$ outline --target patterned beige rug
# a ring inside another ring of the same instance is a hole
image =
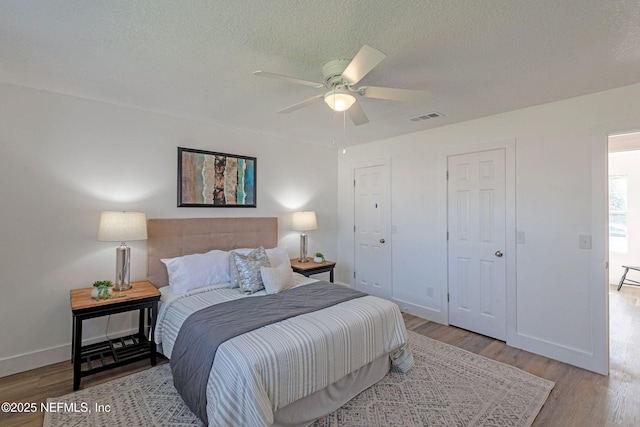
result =
[[[316,422],[314,426],[504,426],[530,426],[553,388],[554,383],[505,364],[488,359],[409,331],[411,345],[416,365],[407,375],[392,371],[377,384],[363,392],[339,410]],[[51,402],[68,402],[68,411],[46,413],[44,427],[93,426],[200,426],[200,422],[188,409],[173,387],[169,363],[136,374],[60,397],[47,399]],[[109,412],[95,411],[96,405],[111,405]],[[81,411],[84,403],[91,411]]]

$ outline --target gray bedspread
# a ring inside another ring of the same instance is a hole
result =
[[[184,322],[177,337],[170,362],[175,386],[187,405],[203,422],[207,424],[207,409],[206,386],[218,346],[236,336],[285,319],[319,310],[351,299],[367,296],[363,292],[325,282],[319,282],[270,295],[240,299],[211,306],[193,313]]]

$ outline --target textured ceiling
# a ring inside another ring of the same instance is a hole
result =
[[[323,65],[333,59],[353,57],[364,43],[383,51],[388,57],[363,80],[361,84],[428,90],[434,95],[425,104],[411,104],[362,98],[361,102],[371,123],[355,127],[347,120],[346,135],[348,144],[357,144],[640,82],[640,1],[586,0],[486,0],[480,1],[404,0],[190,1],[160,0],[97,1],[73,0],[0,0],[0,82],[14,84],[206,121],[303,142],[331,145],[334,134],[341,144],[342,117],[335,118],[324,102],[287,114],[277,114],[280,109],[320,93],[319,89],[251,75],[257,69],[321,82]],[[410,118],[436,111],[445,117],[413,123]]]

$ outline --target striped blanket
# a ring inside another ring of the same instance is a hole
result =
[[[413,365],[413,359],[406,342],[406,330],[398,307],[394,303],[375,297],[367,296],[338,304],[322,310],[282,321],[233,338],[219,346],[207,384],[207,415],[210,426],[239,425],[266,426],[272,424],[275,411],[299,399],[324,388],[357,369],[385,354],[390,354],[393,363],[404,372]],[[218,289],[204,288],[176,298],[162,304],[155,335],[157,342],[161,342],[164,354],[170,358],[180,326],[189,315],[200,308],[245,296],[235,289]]]

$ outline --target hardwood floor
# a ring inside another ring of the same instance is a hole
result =
[[[453,327],[445,326],[405,314],[405,320],[408,329],[495,360],[511,365],[538,376],[556,382],[555,386],[533,425],[540,427],[579,427],[640,426],[640,287],[623,286],[619,293],[614,285],[609,288],[610,302],[610,376],[604,376],[508,346],[503,342]]]
[[[0,402],[12,402],[37,403],[38,411],[34,413],[0,413],[0,426],[42,426],[44,413],[39,411],[41,402],[46,402],[47,398],[65,395],[73,392],[73,365],[67,361],[6,377],[0,379]],[[150,368],[149,359],[124,366],[83,378],[80,385],[82,389],[106,382]],[[169,362],[163,357],[158,357],[158,365]]]
[[[537,355],[510,347],[499,341],[453,327],[438,324],[405,314],[405,321],[408,329],[413,331],[501,362],[509,364],[541,377],[554,381],[556,385],[533,425],[541,427],[563,427],[640,426],[640,287],[625,286],[618,293],[612,285],[610,289],[610,376],[603,376]],[[0,402],[37,402],[45,402],[47,398],[72,393],[72,365],[67,361],[0,379]],[[149,368],[149,361],[143,361],[82,379],[81,387],[85,388]],[[35,413],[17,414],[0,413],[0,426],[41,426],[44,414],[39,411]],[[166,359],[160,358],[159,363],[167,363]]]

